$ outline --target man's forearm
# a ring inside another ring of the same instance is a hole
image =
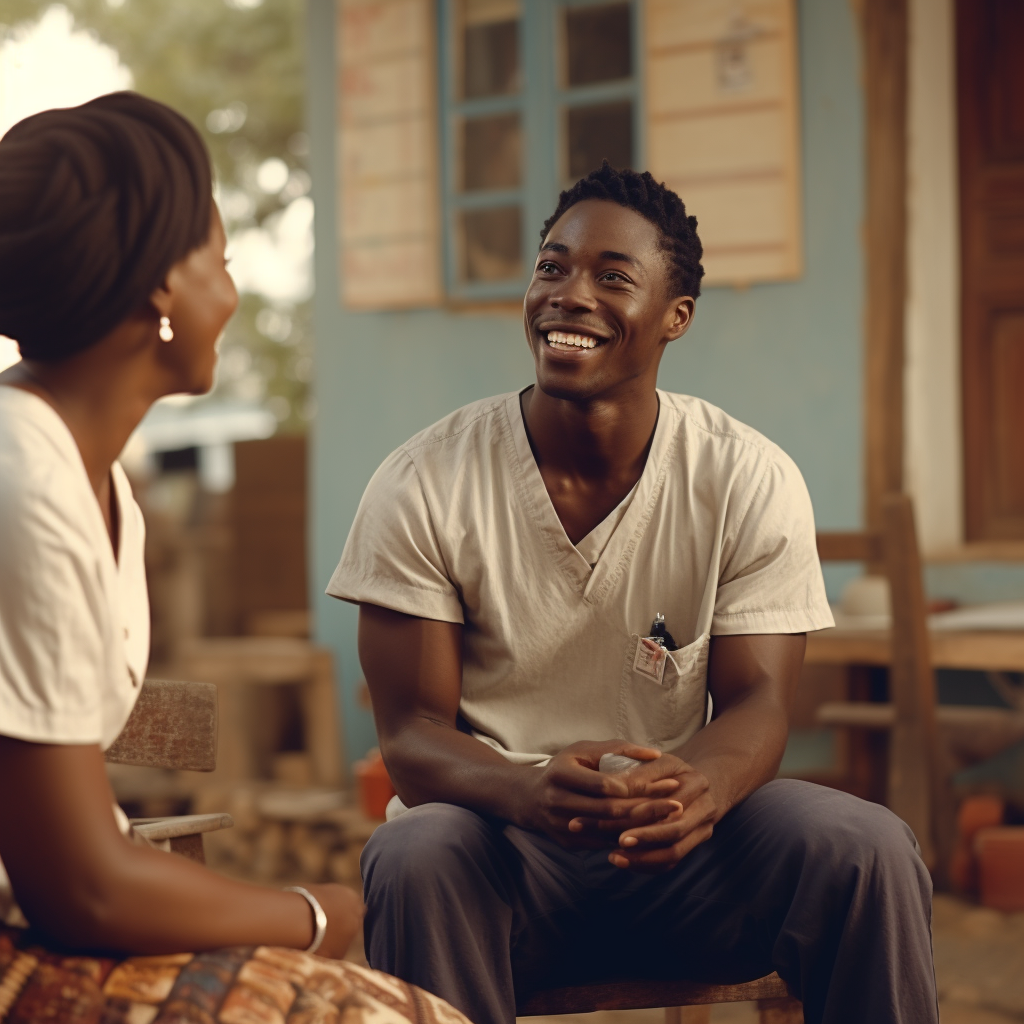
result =
[[[537,771],[534,767],[514,764],[486,744],[449,726],[420,717],[381,742],[382,752],[399,797],[409,807],[434,801],[450,803],[521,825],[525,824],[523,794]]]
[[[788,730],[788,716],[785,708],[770,695],[754,692],[720,715],[673,753],[707,777],[716,806],[716,822],[734,806],[775,777],[785,749]]]

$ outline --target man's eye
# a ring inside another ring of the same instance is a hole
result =
[[[627,282],[628,280],[625,276],[617,272],[609,271],[602,274],[602,279],[609,280]]]
[[[543,273],[550,273],[557,272],[558,266],[552,262],[544,261],[538,265],[538,270]]]

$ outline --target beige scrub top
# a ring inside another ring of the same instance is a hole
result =
[[[833,625],[816,551],[813,513],[804,481],[792,460],[772,442],[701,399],[659,391],[660,412],[645,470],[593,566],[567,536],[549,498],[527,437],[518,392],[464,406],[417,435],[386,458],[367,487],[327,594],[349,601],[370,603],[415,616],[464,624],[461,714],[476,737],[518,764],[540,764],[574,741],[619,738],[672,751],[706,723],[708,646],[710,635],[806,632]],[[660,611],[679,648],[654,666],[641,640]]]
[[[116,561],[107,529],[75,441],[58,413],[38,396],[0,384],[0,735],[38,743],[110,746],[121,731],[138,697],[149,655],[150,623],[144,564],[144,523],[121,465],[113,464],[112,479],[119,515],[119,549]],[[24,924],[0,863],[0,923]],[[116,806],[113,812],[122,831],[127,831],[128,821]]]

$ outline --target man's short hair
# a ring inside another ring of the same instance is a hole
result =
[[[697,234],[697,218],[686,214],[685,205],[675,192],[655,180],[649,172],[638,173],[630,169],[616,170],[605,160],[600,169],[592,172],[561,193],[555,211],[545,222],[541,232],[542,244],[553,224],[570,208],[581,201],[595,199],[613,202],[637,212],[660,230],[661,246],[668,256],[670,288],[673,294],[698,297],[704,270],[700,261],[704,250]]]

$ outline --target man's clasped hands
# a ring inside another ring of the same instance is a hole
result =
[[[619,741],[581,741],[567,747],[553,757],[523,794],[524,808],[518,819],[532,829],[543,833],[568,850],[612,848],[608,860],[617,867],[647,872],[667,871],[712,834],[716,808],[707,777],[675,755]],[[599,771],[600,757],[606,753],[620,754],[644,762],[626,771],[611,775]]]

